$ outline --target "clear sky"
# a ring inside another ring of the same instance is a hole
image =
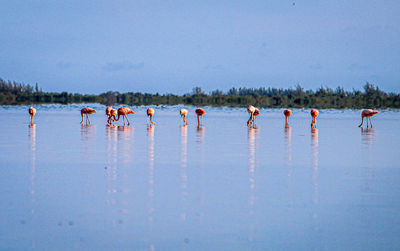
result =
[[[170,1],[166,0],[158,1],[43,1],[11,1],[1,0],[0,9],[2,17],[0,21],[0,78],[33,84],[38,83],[46,91],[63,91],[89,93],[98,93],[110,90],[123,92],[132,91],[182,94],[191,91],[194,86],[199,86],[208,91],[218,89],[227,90],[232,87],[273,87],[282,88],[293,87],[299,84],[308,89],[323,86],[361,89],[366,81],[378,85],[382,90],[400,92],[400,1],[339,0],[335,1],[296,0],[256,1]]]

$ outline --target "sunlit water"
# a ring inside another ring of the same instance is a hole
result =
[[[206,108],[202,129],[197,130],[194,107],[189,107],[189,125],[182,128],[178,107],[157,107],[154,119],[157,125],[151,128],[147,127],[144,107],[134,108],[136,115],[129,115],[132,126],[112,128],[106,126],[105,106],[94,105],[99,113],[91,115],[92,125],[80,126],[80,105],[62,106],[37,106],[36,125],[30,129],[27,107],[0,107],[0,249],[71,250],[395,250],[400,248],[400,113],[396,111],[384,111],[373,117],[373,129],[363,130],[357,127],[360,122],[360,111],[321,110],[317,122],[317,130],[311,131],[309,110],[294,110],[290,122],[290,128],[284,128],[284,117],[281,110],[261,110],[256,129],[245,126],[248,117],[246,109]]]

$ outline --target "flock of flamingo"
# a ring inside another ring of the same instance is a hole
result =
[[[112,106],[108,106],[105,112],[108,117],[107,124],[110,126],[115,126],[114,123],[115,121],[119,121],[121,116],[123,117],[124,127],[125,125],[125,118],[129,127],[130,124],[127,115],[136,113],[131,109],[126,107],[122,107],[117,110],[112,108]],[[255,126],[255,122],[256,116],[260,115],[260,110],[254,106],[250,105],[247,109],[250,116],[247,122],[248,127]],[[364,109],[361,114],[362,119],[361,123],[358,127],[362,127],[364,122],[364,118],[366,118],[367,124],[367,128],[369,127],[368,122],[368,118],[372,129],[372,124],[371,117],[378,113],[378,111],[370,109]],[[80,110],[82,119],[80,123],[83,124],[84,120],[84,115],[86,115],[86,124],[90,124],[89,115],[97,112],[94,108],[86,107]],[[201,120],[202,116],[206,113],[204,109],[200,108],[196,108],[195,112],[197,116],[198,126],[199,129],[202,125]],[[311,128],[316,128],[316,118],[318,117],[319,113],[317,109],[312,109],[310,113],[312,117]],[[153,120],[153,118],[155,111],[153,108],[147,108],[147,115],[151,125],[157,125]],[[187,109],[180,109],[180,116],[182,117],[184,125],[188,125],[186,118],[188,111]],[[29,111],[30,117],[30,124],[33,125],[33,120],[36,113],[36,109],[30,106]],[[283,113],[284,113],[286,119],[285,123],[285,127],[288,127],[288,118],[292,115],[292,111],[289,109],[285,109]]]

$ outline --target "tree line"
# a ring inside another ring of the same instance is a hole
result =
[[[97,95],[93,95],[63,92],[59,93],[55,92],[43,92],[37,83],[33,86],[12,81],[6,81],[0,78],[0,105],[19,105],[59,103],[60,104],[83,103],[99,103],[107,105],[123,104],[132,106],[147,105],[171,105],[220,106],[245,107],[251,104],[258,107],[263,107],[280,108],[284,107],[303,108],[335,108],[339,109],[350,108],[358,109],[365,108],[400,108],[400,94],[396,93],[387,93],[379,89],[378,87],[367,82],[364,86],[362,90],[357,90],[347,91],[340,87],[333,89],[325,87],[321,87],[315,90],[305,90],[299,85],[295,88],[282,89],[266,87],[254,88],[232,88],[226,92],[219,90],[215,90],[207,94],[199,87],[193,88],[192,92],[183,95],[165,94],[155,94],[135,92],[120,93],[111,91]]]

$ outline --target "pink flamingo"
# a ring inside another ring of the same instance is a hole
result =
[[[90,121],[88,115],[98,112],[94,109],[89,107],[84,107],[86,108],[81,109],[81,115],[82,119],[80,123],[83,124],[84,116],[85,114],[86,116],[86,124],[88,124],[88,121],[90,125]]]
[[[313,119],[312,118],[311,128],[316,128],[316,118],[317,118],[319,114],[318,110],[314,109],[312,109],[310,113]]]
[[[260,115],[260,110],[257,108],[255,108],[255,110],[253,114],[253,122],[255,126],[255,123],[256,117]]]
[[[256,109],[254,106],[250,105],[249,105],[247,109],[247,110],[250,115],[250,116],[247,122],[247,126],[250,126],[251,123],[254,122],[254,113]]]
[[[28,111],[30,115],[30,124],[32,127],[33,123],[33,119],[36,113],[36,109],[32,107],[30,107]]]
[[[106,112],[105,112],[107,116],[111,116],[110,115],[112,108],[112,106],[108,106],[106,109]]]
[[[115,118],[115,117],[117,114],[118,113],[116,109],[111,109],[111,111],[109,113],[107,123],[111,126],[113,126],[113,122]]]
[[[123,115],[124,127],[125,125],[125,117],[126,119],[129,127],[130,123],[127,117],[128,114],[135,114],[135,112],[129,108],[125,107],[120,107],[122,108],[119,108],[117,112],[118,116],[117,120],[114,115],[113,117],[114,121],[119,121],[121,115],[122,117]]]
[[[364,121],[364,117],[368,118],[366,119],[367,123],[367,129],[368,127],[368,119],[370,120],[371,128],[373,127],[372,124],[371,117],[380,112],[376,111],[378,110],[366,109],[364,110],[363,110],[361,115],[362,117],[362,121],[360,125],[358,126],[361,127],[362,127]]]
[[[198,124],[198,128],[200,128],[201,123],[200,122],[200,117],[201,117],[206,113],[204,109],[200,108],[197,108],[195,111],[195,112],[197,115]]]
[[[286,118],[285,127],[286,127],[290,126],[288,124],[288,118],[292,115],[292,111],[289,109],[285,109],[283,112]]]
[[[187,113],[188,115],[188,110],[186,109],[180,109],[180,115],[183,119],[184,124],[186,125],[188,124],[186,119]]]
[[[147,115],[150,119],[151,124],[157,125],[156,124],[155,121],[154,123],[152,119],[154,115],[155,111],[153,108],[148,108],[147,111]]]

